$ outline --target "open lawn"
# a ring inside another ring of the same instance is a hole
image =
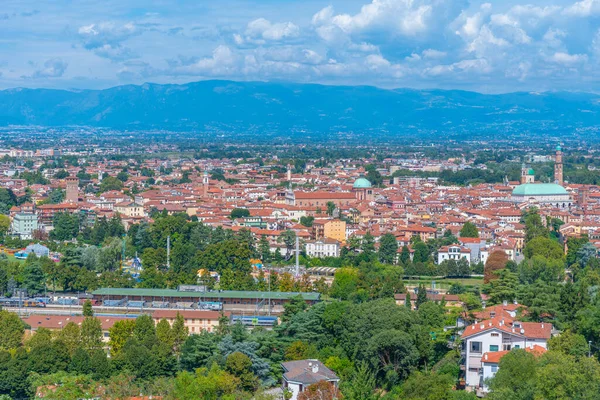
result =
[[[455,283],[459,283],[466,286],[479,286],[483,285],[483,278],[428,278],[423,276],[418,278],[412,279],[404,279],[403,281],[406,286],[417,286],[423,283],[428,289],[432,289],[432,282],[435,282],[435,288],[444,289],[446,290],[450,288],[451,285]]]

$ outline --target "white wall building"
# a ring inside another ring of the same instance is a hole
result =
[[[340,248],[340,244],[337,240],[325,238],[320,240],[310,241],[305,242],[305,250],[307,255],[311,257],[323,258],[324,257],[339,257]]]
[[[462,258],[470,262],[471,260],[471,251],[469,248],[458,245],[451,245],[449,246],[445,246],[441,247],[438,251],[438,264],[440,264],[446,260],[453,260],[457,261]]]
[[[308,386],[322,381],[326,381],[337,388],[340,380],[335,373],[318,360],[314,359],[308,360],[304,360],[285,362],[281,364],[284,370],[283,379],[283,388],[291,391],[292,395],[291,400],[297,400],[299,394],[303,392]]]
[[[513,349],[527,349],[537,345],[547,350],[547,342],[551,338],[552,324],[514,321],[509,317],[496,317],[467,326],[462,334],[465,363],[465,377],[467,386],[478,389],[484,389],[484,364],[482,360],[485,353],[492,353],[502,351],[509,351]],[[489,366],[488,376],[492,371],[493,367]]]

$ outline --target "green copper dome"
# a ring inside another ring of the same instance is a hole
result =
[[[568,192],[561,186],[557,184],[549,183],[533,183],[531,184],[522,184],[518,186],[513,190],[512,194],[518,196],[526,196],[559,195],[568,195]]]
[[[362,189],[371,188],[372,186],[370,182],[370,181],[363,177],[359,177],[354,183],[353,186],[354,189]]]
[[[561,147],[560,144],[556,146],[556,151],[561,151]]]
[[[529,174],[527,175],[535,175],[535,173],[533,169],[531,168],[529,168],[527,173]]]

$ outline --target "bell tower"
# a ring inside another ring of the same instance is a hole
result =
[[[562,186],[564,182],[563,181],[563,158],[562,154],[561,147],[559,144],[556,148],[555,162],[554,171],[554,175],[555,183],[556,183]]]
[[[203,196],[206,197],[207,197],[208,190],[209,186],[209,176],[207,171],[205,170],[203,174]]]

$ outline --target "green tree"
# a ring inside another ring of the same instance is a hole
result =
[[[347,400],[377,400],[381,398],[380,394],[375,393],[376,385],[376,377],[366,362],[361,362],[356,368],[349,380],[342,381],[341,386],[342,392]]]
[[[521,349],[515,349],[500,359],[498,371],[488,384],[491,390],[489,397],[491,399],[535,399],[535,390],[537,369],[537,364],[534,355]]]
[[[171,348],[173,348],[174,342],[173,334],[170,323],[164,318],[157,323],[156,328],[156,333],[158,341],[165,344]]]
[[[95,315],[94,314],[91,301],[88,298],[84,303],[82,308],[82,312],[84,317],[92,317]]]
[[[417,309],[420,309],[421,305],[426,303],[428,301],[427,296],[427,292],[425,286],[421,283],[418,288],[416,301],[415,305]]]
[[[65,347],[69,353],[69,354],[73,355],[77,348],[79,348],[81,341],[81,330],[79,326],[75,323],[71,321],[56,333],[57,340],[61,342]]]
[[[117,178],[112,176],[108,176],[104,178],[100,184],[99,190],[101,193],[114,190],[118,191],[122,190],[123,186],[123,182]]]
[[[11,222],[9,217],[6,215],[0,214],[0,236],[1,236],[5,235],[8,231],[10,227]]]
[[[413,256],[413,262],[416,263],[424,263],[428,261],[430,257],[430,251],[428,247],[424,242],[420,241],[417,241],[413,246],[414,253]]]
[[[268,240],[267,239],[266,235],[262,235],[260,241],[259,240],[258,250],[262,260],[264,264],[265,263],[269,262],[271,259],[270,245]]]
[[[378,253],[380,262],[390,264],[394,264],[396,260],[397,250],[398,252],[398,246],[396,238],[392,233],[387,233],[381,236],[379,243],[380,244]]]
[[[189,335],[186,339],[182,347],[180,361],[182,368],[189,371],[193,371],[198,368],[204,367],[208,367],[217,350],[216,339],[216,335],[204,331],[199,334]]]
[[[79,218],[75,215],[73,215],[67,212],[59,212],[54,215],[53,219],[53,223],[54,229],[50,233],[50,238],[55,240],[64,241],[71,240],[76,237],[79,231]]]
[[[551,239],[542,236],[538,236],[528,241],[524,249],[523,253],[527,258],[531,258],[537,255],[550,259],[560,260],[564,257],[564,253],[561,245],[557,242]]]
[[[27,290],[28,294],[32,295],[36,295],[44,292],[45,288],[45,282],[46,278],[43,270],[40,264],[35,255],[32,256],[36,259],[32,261],[28,259],[23,271],[23,285]]]
[[[22,342],[25,326],[19,318],[17,314],[9,312],[5,310],[0,310],[0,348],[5,350],[14,349],[20,346]]]
[[[336,269],[330,293],[332,297],[347,301],[356,291],[358,287],[360,279],[359,271],[357,268],[347,267]]]
[[[552,337],[548,342],[549,350],[556,351],[569,355],[577,357],[582,357],[587,356],[589,348],[586,340],[584,336],[570,331],[565,331],[559,335]]]
[[[157,340],[156,328],[153,320],[151,316],[146,314],[142,314],[136,318],[134,327],[133,332],[133,336],[138,342],[140,344],[145,346],[150,350],[154,344]]]
[[[384,330],[375,334],[368,342],[366,350],[367,359],[369,360],[374,370],[379,371],[380,380],[390,387],[396,384],[401,380],[406,378],[413,367],[417,364],[419,357],[419,353],[412,341],[411,337],[408,333],[392,329],[390,330]]]
[[[327,215],[332,216],[333,216],[334,210],[335,212],[336,207],[335,203],[332,201],[328,201],[326,205],[327,209]]]
[[[249,217],[250,216],[250,212],[248,209],[244,208],[235,208],[231,211],[230,216],[231,219],[236,219],[240,218]]]
[[[185,325],[184,321],[184,317],[178,312],[175,320],[172,327],[173,343],[173,349],[177,355],[181,353],[181,347],[185,341],[188,335],[188,329]]]
[[[225,366],[226,371],[239,379],[240,379],[242,389],[253,392],[258,388],[258,380],[252,370],[252,360],[246,355],[240,352],[235,352],[227,356]]]
[[[312,216],[302,216],[300,219],[300,224],[306,227],[312,227],[314,222],[314,217]]]
[[[542,220],[538,211],[536,208],[531,208],[524,214],[525,230],[525,243],[527,243],[533,239],[537,237],[548,237],[549,233],[547,228],[543,225]]]
[[[136,324],[135,320],[126,320],[118,320],[109,330],[109,344],[111,351],[111,356],[116,357],[120,354],[125,344],[133,335],[133,331]]]
[[[477,227],[472,222],[466,221],[463,225],[459,233],[459,236],[465,238],[477,238],[479,237],[479,233]]]
[[[404,245],[402,248],[400,256],[400,261],[403,266],[407,266],[410,262],[410,251],[408,247],[409,246]]]
[[[102,328],[100,320],[94,317],[85,317],[81,325],[81,343],[83,348],[89,351],[97,349],[102,349]]]

